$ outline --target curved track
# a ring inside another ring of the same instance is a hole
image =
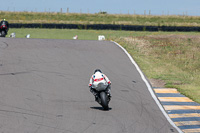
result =
[[[166,133],[177,132],[168,122],[160,110],[151,96],[145,84],[125,53],[118,46],[113,43],[105,41],[90,41],[68,40],[29,39],[17,39],[1,38],[0,41],[0,132],[5,133],[94,133]],[[94,101],[94,98],[89,91],[88,85],[89,79],[95,68],[100,68],[108,76],[112,82],[112,98],[109,111],[103,111],[101,107]]]

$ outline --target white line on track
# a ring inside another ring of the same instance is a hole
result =
[[[133,59],[129,53],[119,44],[116,42],[112,41],[110,41],[114,43],[122,49],[127,55],[133,64],[135,66],[141,77],[145,83],[152,97],[155,101],[158,106],[166,118],[169,122],[179,133],[183,133],[174,123],[170,118],[166,112],[163,107],[160,103],[155,95],[151,86],[145,77],[141,70],[137,64]]]

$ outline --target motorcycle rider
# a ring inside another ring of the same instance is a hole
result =
[[[5,20],[7,19],[3,19],[0,24],[2,27],[2,25],[6,25],[7,26],[6,33],[6,35],[9,29],[9,25],[8,21]]]
[[[111,82],[105,74],[104,75],[100,69],[96,69],[94,72],[94,73],[91,77],[89,83],[90,92],[95,96],[95,100],[97,100],[97,92],[94,87],[93,85],[95,84],[96,85],[100,84],[98,83],[108,84],[107,90],[106,91],[108,96],[111,97],[111,92],[110,94],[111,86]]]

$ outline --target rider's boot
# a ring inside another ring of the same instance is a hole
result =
[[[112,97],[111,94],[110,89],[108,89],[107,92],[108,97],[111,98]]]
[[[90,92],[95,96],[95,100],[96,102],[98,98],[97,93],[93,88],[90,88]]]

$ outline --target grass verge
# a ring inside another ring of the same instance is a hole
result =
[[[129,25],[136,25],[157,26],[200,26],[200,17],[196,16],[188,16],[168,15],[157,16],[149,15],[134,15],[126,14],[128,15],[122,14],[98,14],[100,13],[92,14],[72,13],[51,13],[45,12],[47,13],[29,12],[6,12],[0,11],[0,14],[1,18],[5,18],[11,23],[52,23],[73,24],[108,24]]]
[[[183,94],[189,97],[200,104],[200,81],[199,83],[200,77],[200,52],[199,54],[200,48],[200,37],[197,32],[197,35],[178,35],[174,34],[164,35],[149,35],[137,37],[122,37],[118,39],[115,39],[115,41],[119,42],[132,56],[139,65],[142,70],[147,76],[150,79],[157,79],[165,81],[165,87],[171,87],[176,88]]]
[[[143,32],[125,31],[93,30],[85,30],[53,29],[10,29],[8,34],[15,32],[17,38],[25,38],[25,35],[30,34],[32,38],[37,38],[60,39],[72,39],[74,35],[78,35],[78,38],[82,40],[97,40],[98,35],[105,35],[107,40],[114,40],[120,44],[129,52],[145,74],[149,79],[157,79],[165,81],[165,87],[174,87],[178,89],[181,93],[189,97],[200,104],[200,56],[199,50],[200,52],[200,33],[190,32],[185,33],[183,32]]]

